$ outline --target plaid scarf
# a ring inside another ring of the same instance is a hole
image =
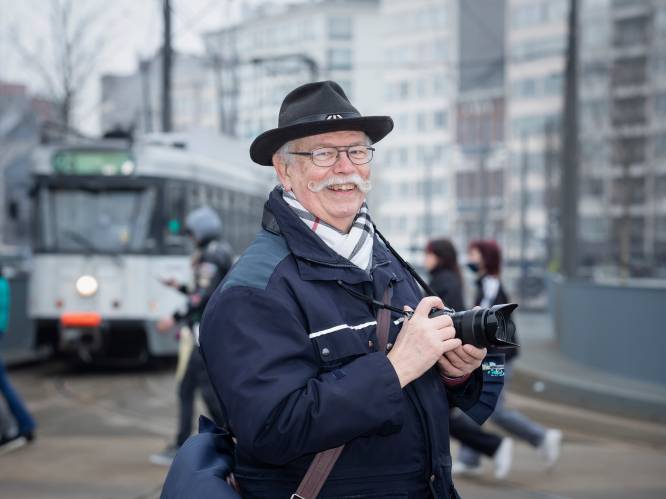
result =
[[[371,266],[374,235],[374,226],[369,215],[367,205],[364,201],[352,224],[350,231],[345,234],[309,212],[295,197],[292,192],[282,190],[282,194],[285,201],[306,225],[321,238],[323,242],[337,253],[365,271],[369,271]]]

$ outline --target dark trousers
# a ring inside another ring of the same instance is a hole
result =
[[[200,390],[203,399],[212,418],[218,426],[223,427],[225,423],[222,411],[211,383],[202,357],[200,353],[199,349],[196,345],[192,350],[185,372],[181,380],[178,388],[179,402],[179,425],[176,444],[180,447],[190,435],[192,431],[192,426],[195,396],[197,389]]]
[[[15,419],[18,426],[19,435],[26,435],[31,433],[35,430],[36,424],[18,393],[14,388],[10,382],[4,364],[0,358],[0,392],[4,398],[10,411]]]
[[[451,437],[452,436],[466,446],[471,448],[480,453],[490,457],[494,456],[501,443],[502,439],[500,436],[485,431],[461,411],[455,410],[450,413],[449,425]]]

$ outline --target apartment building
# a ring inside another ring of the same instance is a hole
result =
[[[384,0],[382,4],[384,84],[382,113],[390,114],[395,122],[395,130],[381,144],[381,150],[373,173],[376,189],[373,207],[373,215],[397,249],[416,262],[421,261],[423,249],[428,239],[436,235],[449,235],[455,223],[454,170],[451,164],[458,159],[455,147],[455,100],[458,79],[457,66],[458,45],[457,30],[457,0],[418,0],[407,2],[395,0]]]
[[[505,257],[508,262],[525,261],[543,268],[551,258],[555,258],[557,224],[556,209],[558,204],[556,183],[559,178],[559,138],[561,122],[569,0],[509,0],[506,13],[506,103],[506,146],[508,155],[505,188],[506,215],[505,220]]]
[[[459,67],[458,90],[456,98],[456,130],[455,141],[459,160],[451,164],[455,171],[455,188],[456,224],[451,233],[459,248],[464,249],[472,239],[492,238],[504,245],[505,191],[507,157],[505,143],[505,0],[489,0],[482,2],[467,2],[459,0]]]
[[[137,71],[127,75],[106,74],[101,77],[101,95],[100,122],[102,133],[115,128],[132,129],[138,132],[157,132],[162,130],[162,58],[159,52],[152,57],[139,62]],[[172,56],[172,81],[171,85],[172,121],[172,131],[182,131],[195,128],[214,130],[219,129],[218,103],[213,69],[207,58],[197,55],[174,52]]]
[[[666,3],[658,0],[628,1],[624,0],[596,1],[589,0],[582,5],[580,74],[581,186],[580,218],[581,262],[583,269],[595,269],[608,275],[666,277]]]
[[[280,104],[287,93],[298,85],[315,80],[332,79],[338,82],[363,114],[380,113],[382,89],[381,77],[382,69],[379,47],[381,42],[379,11],[380,0],[329,0],[294,4],[265,4],[251,11],[238,23],[203,35],[208,59],[215,68],[221,128],[226,133],[245,138],[253,138],[265,130],[276,126]]]

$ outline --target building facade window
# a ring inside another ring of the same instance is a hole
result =
[[[617,21],[614,26],[614,31],[613,42],[616,47],[627,47],[637,45],[642,45],[646,43],[648,38],[649,18],[647,17],[637,17],[639,18],[622,19]]]
[[[447,128],[448,122],[448,113],[445,111],[435,111],[433,117],[433,123],[435,129],[443,129]]]
[[[525,135],[542,134],[546,133],[548,127],[559,126],[559,115],[549,114],[537,115],[523,117],[512,120],[511,126],[513,135],[517,138]]]
[[[511,48],[511,56],[512,62],[522,63],[550,57],[563,56],[566,44],[565,35],[528,41],[514,44]]]
[[[328,51],[328,68],[332,70],[352,70],[352,57],[353,57],[351,49],[345,48],[329,48]]]
[[[425,113],[421,112],[420,112],[416,114],[416,127],[419,132],[426,131],[427,127],[427,118]]]
[[[351,17],[339,17],[337,16],[328,18],[327,22],[329,39],[340,40],[348,40],[352,39],[353,33],[353,23]]]

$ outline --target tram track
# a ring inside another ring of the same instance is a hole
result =
[[[114,400],[111,396],[103,398],[97,393],[89,389],[85,390],[78,388],[65,375],[56,375],[50,383],[54,391],[61,399],[97,415],[108,425],[114,427],[124,426],[142,429],[151,434],[167,438],[171,437],[173,432],[173,423],[172,419],[149,417],[138,409],[133,409],[131,404],[124,403],[122,408],[118,406],[118,402]],[[137,385],[147,388],[149,392],[155,389],[155,383],[151,383],[148,376],[143,376],[136,381]],[[153,392],[141,398],[142,402],[154,398]],[[160,405],[168,405],[170,401],[165,399]]]

